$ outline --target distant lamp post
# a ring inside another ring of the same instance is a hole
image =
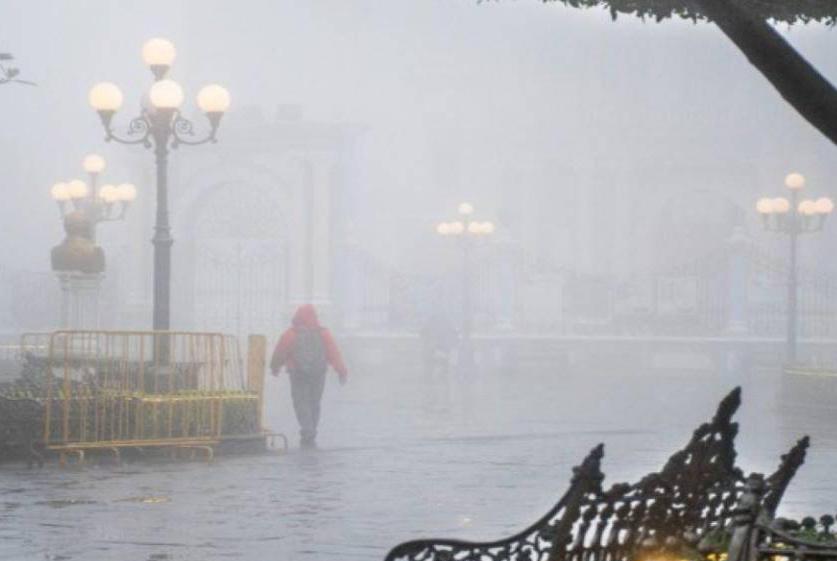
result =
[[[813,233],[822,230],[826,219],[834,209],[834,202],[825,196],[815,200],[809,199],[800,200],[799,194],[805,186],[805,177],[797,172],[786,175],[785,184],[790,193],[790,199],[783,197],[759,199],[756,204],[756,210],[762,217],[765,230],[788,235],[790,243],[787,304],[787,327],[786,360],[789,365],[793,365],[797,361],[798,309],[797,253],[798,237],[803,234]]]
[[[49,192],[58,205],[66,236],[63,242],[51,250],[51,265],[59,280],[62,292],[61,317],[61,328],[94,329],[99,328],[99,295],[106,264],[104,251],[95,243],[97,225],[101,222],[123,219],[130,205],[136,197],[136,189],[132,184],[124,183],[117,186],[106,184],[97,189],[97,182],[106,165],[104,159],[95,153],[84,157],[83,167],[89,176],[89,183],[79,179],[55,183]]]
[[[461,240],[463,253],[462,266],[462,324],[459,357],[461,369],[467,372],[473,371],[475,364],[472,337],[473,326],[472,291],[472,245],[478,239],[492,235],[496,227],[489,221],[479,222],[472,219],[474,208],[472,204],[465,202],[458,206],[459,220],[439,223],[436,227],[436,231],[440,236],[457,238]]]
[[[137,193],[134,184],[124,183],[118,185],[106,184],[97,189],[98,178],[107,165],[103,157],[97,154],[88,154],[83,161],[83,167],[89,177],[89,184],[79,179],[55,183],[49,192],[58,205],[61,218],[64,219],[71,212],[79,211],[83,213],[90,224],[92,229],[91,233],[95,242],[96,225],[101,222],[120,220],[124,218],[129,206],[136,198]]]
[[[166,77],[177,54],[174,45],[166,39],[154,38],[146,42],[142,49],[142,59],[151,71],[155,80],[148,92],[148,106],[141,109],[140,114],[129,122],[126,136],[117,136],[111,125],[114,114],[120,109],[124,98],[120,90],[114,83],[104,82],[95,85],[89,92],[89,103],[98,113],[106,133],[106,140],[127,144],[140,144],[147,148],[154,149],[156,172],[157,205],[154,235],[152,241],[154,249],[153,329],[163,331],[170,330],[171,247],[173,243],[169,221],[167,170],[169,149],[182,145],[198,145],[216,141],[216,133],[223,115],[230,106],[230,96],[226,89],[218,85],[209,85],[202,88],[197,96],[197,104],[207,117],[209,130],[202,138],[194,140],[194,123],[184,117],[179,109],[185,97],[180,84]]]

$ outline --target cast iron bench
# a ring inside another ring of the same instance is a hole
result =
[[[805,457],[809,442],[807,437],[801,439],[782,459],[777,471],[766,478],[756,473],[747,477],[736,467],[734,441],[739,426],[731,420],[740,405],[740,387],[722,400],[713,419],[696,430],[686,447],[672,455],[660,472],[649,474],[636,483],[618,483],[605,490],[601,468],[604,447],[600,444],[574,469],[569,489],[553,508],[528,529],[506,539],[483,543],[446,539],[423,539],[402,543],[389,552],[385,561],[612,561],[705,559],[721,561],[727,553],[730,561],[799,561],[801,557],[775,558],[775,543],[790,544],[791,537],[770,525],[783,494]],[[804,550],[813,556],[814,548]],[[816,553],[818,559],[829,557]]]

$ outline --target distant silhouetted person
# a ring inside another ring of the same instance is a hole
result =
[[[324,388],[327,369],[330,364],[338,374],[341,385],[347,382],[347,370],[335,341],[329,330],[320,325],[314,307],[308,303],[298,308],[292,320],[292,326],[283,333],[278,342],[273,353],[270,365],[273,376],[278,376],[283,366],[289,371],[293,404],[300,427],[300,446],[304,448],[314,447],[320,415],[320,404]]]

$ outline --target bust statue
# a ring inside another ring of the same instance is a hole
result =
[[[95,274],[105,272],[105,258],[103,250],[93,242],[92,235],[93,224],[83,212],[75,211],[68,214],[64,220],[64,228],[67,236],[62,243],[51,250],[51,263],[53,271],[60,272],[78,272],[86,274]]]

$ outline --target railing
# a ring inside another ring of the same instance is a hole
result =
[[[803,519],[802,523],[780,518],[775,519],[763,509],[764,481],[755,474],[749,478],[743,495],[737,507],[736,525],[731,530],[728,558],[732,561],[830,561],[837,560],[837,536],[830,530],[834,523],[834,517],[830,515],[821,516],[819,526],[814,518]]]
[[[45,358],[49,356],[50,341],[52,332],[30,332],[20,335],[18,356],[22,359],[28,356]]]
[[[511,328],[518,332],[550,333],[566,335],[652,335],[719,336],[732,332],[761,336],[784,336],[787,323],[787,264],[784,255],[770,253],[767,249],[754,246],[732,253],[729,247],[721,246],[702,256],[672,265],[662,265],[652,270],[627,272],[623,275],[586,275],[569,269],[536,275],[520,255],[486,250],[476,260],[470,285],[475,325],[486,333]],[[356,265],[353,294],[349,307],[352,311],[348,327],[359,330],[391,328],[416,331],[432,307],[446,310],[458,325],[461,296],[464,290],[459,275],[434,276],[399,274],[380,265],[373,267]],[[801,338],[837,338],[837,280],[821,270],[802,267],[799,272],[799,330]],[[381,286],[381,278],[389,278],[388,290],[363,291],[360,287]]]

